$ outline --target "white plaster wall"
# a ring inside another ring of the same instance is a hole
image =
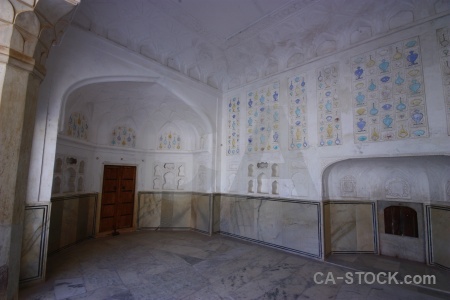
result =
[[[440,154],[446,155],[450,146],[450,139],[447,133],[444,99],[436,36],[436,30],[449,25],[450,15],[438,19],[395,31],[388,35],[376,37],[363,44],[356,44],[344,51],[315,58],[299,67],[285,70],[277,74],[225,93],[222,100],[222,117],[221,182],[221,192],[247,194],[246,186],[241,184],[247,177],[247,168],[250,163],[259,162],[280,163],[280,180],[282,187],[280,196],[322,201],[322,175],[326,167],[338,161],[353,158],[412,156]],[[426,138],[359,144],[355,143],[353,135],[354,122],[352,102],[353,97],[351,87],[353,72],[350,66],[350,57],[419,35],[421,49],[424,80],[430,137]],[[276,81],[280,82],[280,100],[284,114],[281,118],[280,140],[281,150],[278,154],[246,154],[246,104],[247,92]],[[342,113],[342,146],[318,147],[319,143],[317,121],[316,70],[332,63],[338,63],[340,74],[338,89]],[[310,148],[300,151],[288,151],[288,137],[287,106],[288,78],[298,74],[305,74],[307,82],[308,135]],[[226,148],[227,123],[226,116],[228,99],[238,96],[243,104],[240,116],[240,155],[226,156]],[[418,191],[418,196],[422,196],[431,192],[427,189]],[[300,179],[296,184],[294,174]],[[440,194],[441,199],[444,191],[434,192]],[[372,199],[378,194],[367,195]],[[421,176],[427,176],[423,172]]]

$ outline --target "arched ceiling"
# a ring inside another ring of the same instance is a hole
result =
[[[186,75],[219,89],[225,91],[303,64],[318,57],[348,48],[350,46],[450,11],[450,0],[389,0],[385,1],[363,0],[142,0],[82,0],[71,24],[97,34]]]
[[[71,92],[68,96],[64,106],[64,115],[60,117],[62,122],[60,130],[64,130],[65,121],[72,112],[83,112],[91,121],[92,127],[99,127],[105,118],[110,119],[118,120],[130,118],[142,125],[149,124],[154,130],[158,130],[169,120],[178,120],[187,124],[191,124],[201,135],[208,131],[208,126],[195,110],[189,105],[185,103],[166,88],[158,83],[154,82],[116,81],[93,83],[82,86]]]

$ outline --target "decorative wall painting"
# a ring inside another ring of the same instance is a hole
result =
[[[114,146],[119,146],[131,148],[135,148],[136,144],[136,135],[134,129],[130,127],[126,126],[118,126],[113,130],[112,135],[112,139],[111,144]]]
[[[358,143],[376,142],[414,138],[429,137],[425,98],[423,74],[421,59],[420,41],[418,37],[413,37],[351,58],[352,84],[352,101],[354,120],[354,140]]]
[[[158,150],[182,150],[182,140],[180,135],[175,131],[170,130],[161,134],[158,141]]]
[[[447,28],[442,28],[437,30],[437,37],[439,53],[442,76],[444,91],[444,96],[445,106],[447,121],[447,131],[450,136],[450,27],[445,27]]]
[[[81,113],[77,112],[73,112],[70,116],[68,120],[67,133],[68,136],[74,137],[78,139],[87,140],[89,126],[86,117]]]
[[[238,155],[240,151],[239,147],[240,135],[239,131],[240,127],[240,105],[241,103],[239,97],[234,97],[229,100],[227,106],[227,145],[226,154],[229,156]]]
[[[317,86],[316,84],[318,105],[318,124],[319,146],[333,146],[342,144],[342,127],[341,114],[340,99],[338,93],[339,71],[337,62],[317,70],[316,76]]]
[[[246,143],[247,154],[256,153],[275,152],[279,151],[280,129],[280,125],[281,113],[279,99],[279,81],[256,89],[247,93],[246,106],[247,106],[246,127],[247,140]]]
[[[288,150],[302,150],[309,147],[307,124],[307,98],[305,76],[303,75],[297,75],[299,76],[294,76],[288,79],[288,88],[289,110],[289,143]]]

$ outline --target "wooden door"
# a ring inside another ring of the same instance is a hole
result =
[[[111,231],[116,233],[118,229],[125,228],[129,228],[133,226],[134,198],[135,188],[136,166],[121,166],[105,165],[104,168],[102,195],[102,199],[100,219],[100,232]]]

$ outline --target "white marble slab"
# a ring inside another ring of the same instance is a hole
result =
[[[139,203],[138,218],[138,228],[155,228],[160,226],[161,220],[161,209],[162,193],[147,193],[140,195]]]
[[[210,206],[210,194],[193,194],[192,200],[191,215],[191,228],[203,231],[209,233],[210,229],[210,215],[211,211]]]
[[[431,238],[432,244],[432,251],[433,263],[439,264],[448,268],[450,268],[450,240],[449,229],[450,211],[450,207],[444,207],[440,208],[436,207],[431,207],[430,210]]]
[[[23,240],[21,257],[20,272],[20,280],[25,281],[35,279],[43,278],[45,274],[45,267],[46,255],[44,246],[46,242],[43,240],[47,234],[48,229],[46,226],[49,217],[48,215],[49,205],[28,205],[25,210],[24,221]]]
[[[330,232],[331,252],[376,252],[376,246],[374,240],[375,234],[373,226],[373,207],[371,203],[329,203],[330,211],[330,224],[329,226]]]
[[[236,196],[222,195],[220,199],[220,231],[274,245],[284,247],[317,257],[321,257],[320,219],[319,215],[320,213],[319,204],[295,201],[283,201],[279,199],[267,198],[249,198]]]

